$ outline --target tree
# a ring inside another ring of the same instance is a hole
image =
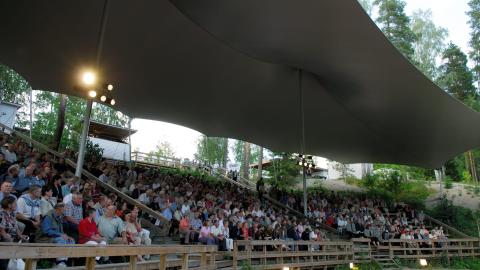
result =
[[[300,179],[299,175],[302,168],[298,165],[296,160],[291,153],[281,152],[272,152],[273,157],[271,158],[272,165],[264,169],[269,173],[269,177],[266,181],[276,188],[280,190],[285,190],[296,186]]]
[[[240,171],[244,170],[243,169],[245,160],[244,159],[244,142],[239,140],[235,140],[232,147],[231,146],[231,150],[233,154],[235,162],[240,163]],[[260,147],[256,145],[252,144],[250,144],[250,151],[249,158],[247,162],[247,167],[251,164],[256,163],[259,161],[258,160],[260,152]]]
[[[416,37],[416,40],[414,44],[414,58],[418,68],[429,78],[434,81],[438,76],[438,70],[437,61],[441,56],[446,46],[445,40],[448,35],[448,31],[444,28],[435,25],[432,19],[432,12],[429,8],[428,10],[418,10],[413,13],[411,19],[411,28]]]
[[[228,161],[228,139],[224,138],[213,137],[201,136],[197,143],[197,152],[195,155],[195,159],[203,161],[208,163],[208,164],[221,166],[225,168]]]
[[[367,14],[371,17],[373,13],[373,6],[374,8],[373,0],[359,0],[359,2]]]
[[[120,112],[110,107],[103,104],[98,103],[94,103],[92,110],[92,120],[98,122],[109,125],[123,127],[128,127],[128,123],[129,119],[128,116],[127,116]]]
[[[472,60],[474,64],[473,71],[475,75],[475,79],[477,83],[477,87],[480,91],[480,0],[470,0],[468,4],[471,9],[466,13],[470,16],[469,22],[471,29],[471,35],[470,39],[469,44],[472,50],[469,55]]]
[[[250,143],[248,142],[244,142],[243,145],[243,154],[241,171],[242,173],[242,177],[246,179],[249,179],[250,159],[250,154],[251,150]]]
[[[158,158],[163,157],[173,158],[175,156],[175,152],[174,152],[170,143],[166,141],[162,141],[164,142],[159,142],[156,146],[156,150],[150,152],[152,155],[158,157]]]
[[[374,0],[373,4],[378,6],[378,16],[376,20],[377,23],[385,35],[396,48],[407,58],[414,63],[414,53],[413,44],[416,40],[416,36],[410,28],[410,19],[405,13],[404,9],[406,4],[401,0]]]
[[[477,94],[474,86],[473,85],[473,76],[467,65],[467,56],[463,53],[459,47],[452,43],[451,42],[443,53],[442,57],[443,63],[440,67],[440,75],[438,80],[439,85],[446,91],[458,99],[463,102],[467,100],[469,96],[477,98]]]
[[[59,149],[62,136],[64,127],[65,127],[65,117],[66,107],[67,95],[61,93],[60,98],[58,113],[57,124],[55,133],[54,138],[54,146],[53,144],[54,149],[58,151]]]
[[[348,164],[345,164],[338,162],[333,161],[333,163],[332,167],[336,170],[340,172],[341,172],[343,180],[346,182],[347,178],[352,176],[354,171],[351,167],[348,166]]]

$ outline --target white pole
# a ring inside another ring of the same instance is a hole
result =
[[[129,131],[128,141],[129,143],[129,160],[131,161],[132,150],[131,147],[132,143],[131,138],[131,123],[133,119],[134,118],[129,117],[128,127]]]
[[[30,120],[29,127],[30,125],[30,130],[29,135],[31,140],[32,138],[33,121],[33,91],[31,87],[30,89],[30,102],[29,106],[30,114]],[[30,145],[31,147],[31,142]]]
[[[304,211],[304,215],[307,216],[307,191],[306,174],[306,169],[303,165],[302,167],[303,175],[303,199]]]
[[[80,145],[78,154],[76,167],[75,176],[80,177],[81,177],[83,167],[87,140],[89,127],[92,108],[93,100],[89,99],[87,101],[87,105],[86,112],[83,125],[83,128],[80,140]]]

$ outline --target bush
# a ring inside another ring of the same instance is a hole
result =
[[[477,236],[478,234],[477,220],[479,216],[479,213],[475,213],[471,210],[467,208],[455,205],[445,197],[443,197],[439,204],[427,213],[435,218],[471,236]]]
[[[453,186],[453,182],[451,178],[447,176],[445,179],[444,186],[447,189],[451,189]]]
[[[361,180],[353,176],[347,176],[346,179],[346,183],[350,185],[361,186]]]
[[[377,186],[378,178],[378,176],[374,174],[368,174],[364,177],[363,182],[363,186],[368,189],[371,189]]]

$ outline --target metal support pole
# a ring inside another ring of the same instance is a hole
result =
[[[29,134],[30,139],[32,139],[33,120],[33,91],[31,87],[30,89],[30,95],[29,112],[30,110],[29,121],[30,121],[29,124],[30,129]],[[30,143],[30,147],[32,147],[31,141]]]
[[[81,177],[84,161],[87,140],[89,128],[91,114],[93,102],[93,100],[89,99],[87,101],[87,105],[86,112],[84,120],[82,134],[80,140],[80,146],[78,154],[76,167],[75,176],[80,177]]]
[[[306,174],[306,170],[305,166],[302,166],[303,174],[303,199],[304,211],[304,215],[307,216],[307,191]]]

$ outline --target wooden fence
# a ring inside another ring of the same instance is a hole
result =
[[[25,261],[25,270],[31,270],[36,269],[38,259],[75,258],[86,258],[85,266],[81,269],[91,270],[96,268],[95,256],[103,257],[122,256],[129,256],[129,263],[110,265],[111,267],[135,270],[146,267],[136,267],[143,264],[137,262],[137,255],[159,255],[159,260],[155,261],[150,261],[146,264],[151,268],[154,263],[153,268],[163,270],[169,267],[179,267],[183,270],[190,269],[216,269],[215,262],[215,253],[218,247],[201,245],[189,246],[184,245],[154,246],[111,245],[105,246],[71,245],[35,244],[0,243],[0,259],[21,258]],[[196,262],[188,258],[193,255],[199,258]]]

